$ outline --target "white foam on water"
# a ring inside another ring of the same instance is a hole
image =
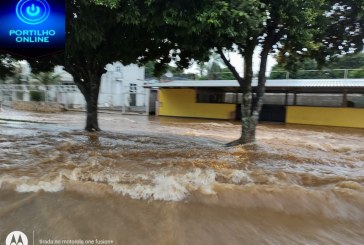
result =
[[[233,170],[229,176],[233,183],[237,184],[243,182],[252,182],[252,180],[248,174],[245,171],[241,170]]]
[[[114,191],[124,195],[128,195],[132,198],[137,199],[149,199],[169,201],[180,201],[186,198],[192,191],[196,191],[198,190],[205,194],[215,194],[213,188],[215,181],[216,173],[212,170],[205,170],[197,169],[186,174],[169,175],[166,173],[161,173],[155,176],[151,184],[125,184],[111,183]]]
[[[199,190],[206,194],[215,194],[215,191],[213,190],[213,186],[215,183],[216,176],[216,172],[214,170],[210,169],[206,170],[197,169],[194,171],[192,171],[187,174],[182,180],[186,183],[186,182],[190,184],[189,187],[193,190]]]
[[[157,200],[163,200],[178,201],[182,200],[187,196],[188,192],[185,185],[179,181],[176,177],[172,176],[158,176],[154,181],[154,189],[153,198]]]
[[[144,185],[138,184],[134,185],[122,184],[112,184],[114,191],[120,193],[124,195],[128,195],[134,199],[145,199],[143,200],[149,199],[169,201],[181,201],[186,197],[188,193],[187,189],[172,176],[159,176],[155,181],[153,185]]]
[[[61,178],[60,179],[59,177],[52,181],[40,181],[37,183],[24,183],[17,185],[16,190],[18,192],[37,192],[42,190],[48,192],[58,192],[63,190],[64,188]]]
[[[90,181],[98,183],[105,183],[111,186],[116,193],[127,195],[134,199],[147,199],[171,201],[180,201],[184,199],[189,195],[191,191],[199,191],[206,194],[214,194],[213,186],[215,182],[216,173],[212,170],[206,170],[196,169],[192,171],[175,174],[172,174],[167,171],[152,171],[147,174],[133,173],[126,171],[119,171],[109,168],[98,172],[94,172],[87,169],[76,168],[72,170],[64,170],[60,173],[60,177],[64,177],[72,181]],[[35,191],[41,188],[38,186],[32,187]],[[27,184],[26,189],[31,189],[31,187]]]
[[[115,183],[120,182],[120,180],[121,176],[117,174],[108,173],[104,171],[103,171],[96,173],[91,176],[91,179],[96,182],[100,182]]]

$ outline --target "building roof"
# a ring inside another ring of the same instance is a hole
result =
[[[284,79],[280,80],[267,80],[265,88],[267,92],[291,91],[306,92],[340,92],[346,89],[351,90],[347,92],[364,92],[364,79]],[[166,83],[158,83],[146,85],[145,87],[150,88],[213,88],[238,89],[240,84],[235,80],[186,80],[184,81],[173,81]],[[253,90],[257,85],[257,80],[255,79],[252,84]]]

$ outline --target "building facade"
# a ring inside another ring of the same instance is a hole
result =
[[[134,64],[129,65],[125,66],[119,62],[114,62],[113,64],[109,64],[105,67],[106,73],[103,74],[101,78],[101,83],[99,99],[99,107],[120,107],[124,106],[131,107],[141,107],[146,105],[146,92],[143,86],[144,84],[145,69]]]
[[[349,127],[364,128],[364,79],[307,79],[305,80],[268,80],[266,84],[266,95],[264,99],[264,103],[260,117],[260,121],[269,121],[302,124]],[[231,80],[219,80],[197,81],[192,80],[190,81],[173,81],[169,83],[164,83],[154,84],[146,87],[153,88],[158,88],[158,102],[157,115],[164,116],[203,118],[233,120],[241,118],[241,107],[242,95],[238,82]],[[256,89],[257,81],[253,81],[252,87],[253,91]]]

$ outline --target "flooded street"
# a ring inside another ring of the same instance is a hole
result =
[[[263,124],[258,127],[256,144],[229,148],[222,145],[239,137],[240,126],[235,122],[146,117],[142,116],[126,116],[100,113],[100,126],[104,131],[97,133],[87,133],[82,130],[85,118],[84,113],[44,114],[7,111],[0,113],[0,236],[1,242],[10,231],[21,230],[31,238],[34,231],[35,244],[42,244],[41,240],[67,239],[76,240],[96,239],[112,240],[114,244],[364,244],[364,130],[286,125]]]

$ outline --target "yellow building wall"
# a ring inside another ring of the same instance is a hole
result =
[[[195,89],[159,89],[159,115],[164,116],[189,117],[201,118],[222,119],[230,119],[235,116],[236,104],[223,104],[201,103],[196,103],[196,93]]]
[[[287,106],[286,121],[287,123],[304,124],[315,125],[334,126],[349,127],[360,128],[364,128],[364,109],[358,108],[341,108],[319,107],[290,106]]]

